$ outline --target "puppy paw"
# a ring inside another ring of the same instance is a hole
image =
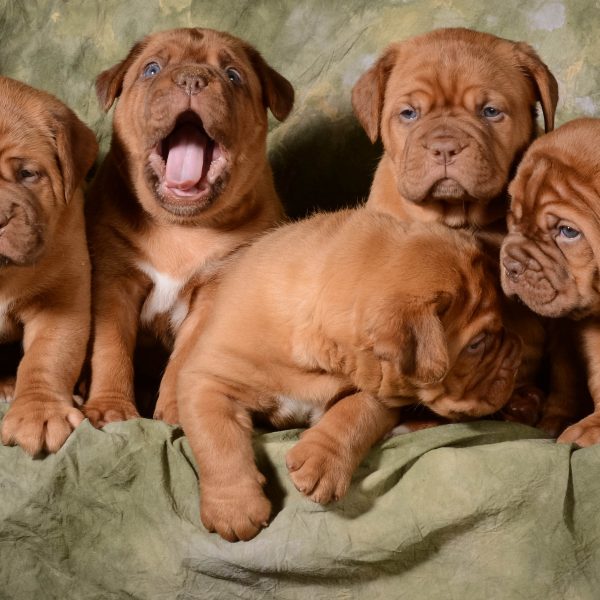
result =
[[[590,446],[600,442],[600,413],[593,413],[573,425],[570,426],[558,437],[557,442],[564,443],[575,443],[582,447]]]
[[[13,401],[16,380],[13,376],[5,379],[0,380],[0,403],[9,403]]]
[[[271,511],[271,506],[262,489],[264,477],[261,481],[253,481],[232,486],[201,486],[201,520],[206,529],[211,532],[215,532],[229,542],[242,541],[247,541],[255,537],[263,528],[267,527]]]
[[[67,404],[53,400],[22,400],[16,399],[8,411],[2,423],[1,437],[3,445],[18,445],[31,455],[36,455],[42,452],[56,453],[72,432],[84,418],[83,414],[76,408]]]
[[[315,502],[323,504],[338,500],[344,496],[349,486],[353,472],[348,463],[340,454],[304,437],[286,454],[286,464],[292,480],[298,490]]]
[[[139,418],[140,416],[134,404],[126,400],[106,399],[98,399],[92,398],[85,403],[83,407],[83,411],[94,427],[100,428],[107,424],[107,423]]]
[[[180,423],[179,418],[177,402],[176,401],[162,402],[160,396],[153,415],[154,419],[165,421],[167,423],[173,425],[177,425]]]

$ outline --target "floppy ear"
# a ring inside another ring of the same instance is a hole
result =
[[[537,99],[541,104],[544,117],[545,129],[546,133],[554,129],[554,121],[556,108],[559,96],[557,81],[546,65],[540,58],[531,46],[523,42],[515,43],[515,49],[518,65],[532,81],[534,85]]]
[[[352,90],[352,106],[357,117],[372,143],[378,140],[380,132],[380,123],[388,77],[397,59],[397,45],[388,48],[375,64],[360,77]]]
[[[95,85],[96,89],[96,93],[102,109],[106,112],[110,109],[116,98],[120,96],[125,75],[127,71],[140,54],[146,45],[146,41],[142,40],[134,45],[125,59],[112,67],[102,72],[96,79]]]
[[[59,169],[62,176],[62,187],[58,181],[54,190],[56,197],[63,197],[67,204],[70,200],[94,162],[98,153],[98,145],[95,134],[67,106],[62,106],[52,109],[52,115],[51,129],[55,142]]]
[[[257,50],[246,44],[245,49],[252,65],[260,80],[263,92],[263,100],[265,107],[269,108],[277,120],[284,121],[292,110],[294,102],[294,89],[290,82],[266,63],[266,62]]]
[[[380,358],[399,362],[399,369],[402,374],[420,383],[429,384],[441,381],[446,375],[449,369],[449,358],[445,332],[439,316],[448,306],[446,295],[442,295],[435,301],[420,305],[413,303],[401,308],[397,317],[380,323],[379,332],[373,331],[374,352]]]

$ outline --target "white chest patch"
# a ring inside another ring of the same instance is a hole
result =
[[[188,311],[188,305],[180,297],[180,293],[186,282],[185,280],[179,280],[158,271],[153,267],[147,263],[138,263],[138,268],[144,272],[153,282],[153,287],[142,308],[141,317],[142,322],[146,324],[151,322],[158,314],[168,314],[173,329],[177,330],[187,315]]]
[[[300,426],[303,424],[311,426],[320,420],[324,412],[322,408],[318,407],[311,403],[287,396],[281,395],[277,397],[278,403],[277,416],[283,419],[292,421]]]

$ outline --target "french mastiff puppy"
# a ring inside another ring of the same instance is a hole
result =
[[[546,132],[553,129],[558,90],[556,79],[529,45],[466,29],[440,29],[389,46],[372,68],[361,76],[352,91],[352,101],[355,113],[371,140],[383,139],[384,152],[377,169],[367,203],[368,208],[388,213],[405,221],[440,222],[455,228],[469,228],[485,241],[496,260],[506,227],[505,219],[508,206],[507,186],[523,153],[537,135],[536,106],[539,101],[543,112]],[[528,407],[516,406],[518,416],[531,424],[537,423],[541,394],[536,387],[546,336],[542,323],[524,308],[507,305],[507,327],[519,333],[524,342],[524,354],[515,401]]]
[[[510,187],[512,201],[508,221],[509,232],[501,248],[502,286],[507,294],[517,296],[538,314],[554,318],[563,316],[579,322],[571,328],[578,330],[583,341],[582,348],[587,364],[589,389],[595,405],[594,413],[565,430],[558,440],[565,442],[576,442],[583,447],[600,442],[600,221],[600,119],[577,119],[562,126],[554,132],[537,140],[526,154]],[[564,339],[568,352],[577,352],[577,346]]]
[[[255,466],[251,442],[252,415],[265,415],[277,428],[313,423],[287,456],[287,465],[296,488],[320,504],[343,497],[354,471],[371,446],[396,424],[399,407],[417,402],[450,419],[479,417],[496,411],[510,398],[520,358],[520,341],[503,330],[497,286],[488,260],[472,236],[437,224],[405,224],[387,215],[363,209],[318,215],[267,234],[233,258],[218,287],[214,309],[179,375],[178,392],[181,421],[199,466],[201,486],[201,519],[206,527],[231,541],[252,539],[270,518],[270,504],[262,490],[265,479]]]
[[[134,399],[132,357],[139,328],[150,329],[173,351],[161,384],[155,416],[171,423],[178,422],[174,385],[178,367],[198,327],[212,309],[212,279],[228,255],[283,217],[282,207],[276,194],[266,154],[267,108],[280,120],[285,119],[293,106],[293,88],[285,78],[269,67],[254,48],[231,35],[207,29],[189,28],[155,33],[136,43],[123,61],[99,75],[96,82],[97,94],[105,111],[117,100],[111,149],[93,186],[88,220],[94,273],[92,372],[90,392],[84,411],[95,426],[138,416]]]
[[[42,452],[56,452],[84,417],[73,404],[73,393],[85,356],[90,326],[90,266],[85,234],[83,195],[80,187],[97,154],[98,146],[93,132],[80,121],[74,113],[55,97],[8,78],[0,78],[0,343],[22,339],[24,352],[14,385],[0,385],[1,396],[13,398],[12,403],[2,423],[2,443],[17,444],[32,455]]]

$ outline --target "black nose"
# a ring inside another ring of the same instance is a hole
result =
[[[194,95],[198,93],[207,86],[207,80],[205,76],[196,70],[183,70],[176,73],[173,78],[174,82],[180,87],[183,88],[188,95]]]
[[[435,138],[428,143],[428,148],[433,158],[437,163],[442,165],[451,164],[455,158],[464,148],[455,137],[447,136],[441,136]]]
[[[514,258],[509,256],[505,256],[502,261],[504,267],[507,275],[511,280],[516,281],[525,270],[525,266],[518,260]]]

